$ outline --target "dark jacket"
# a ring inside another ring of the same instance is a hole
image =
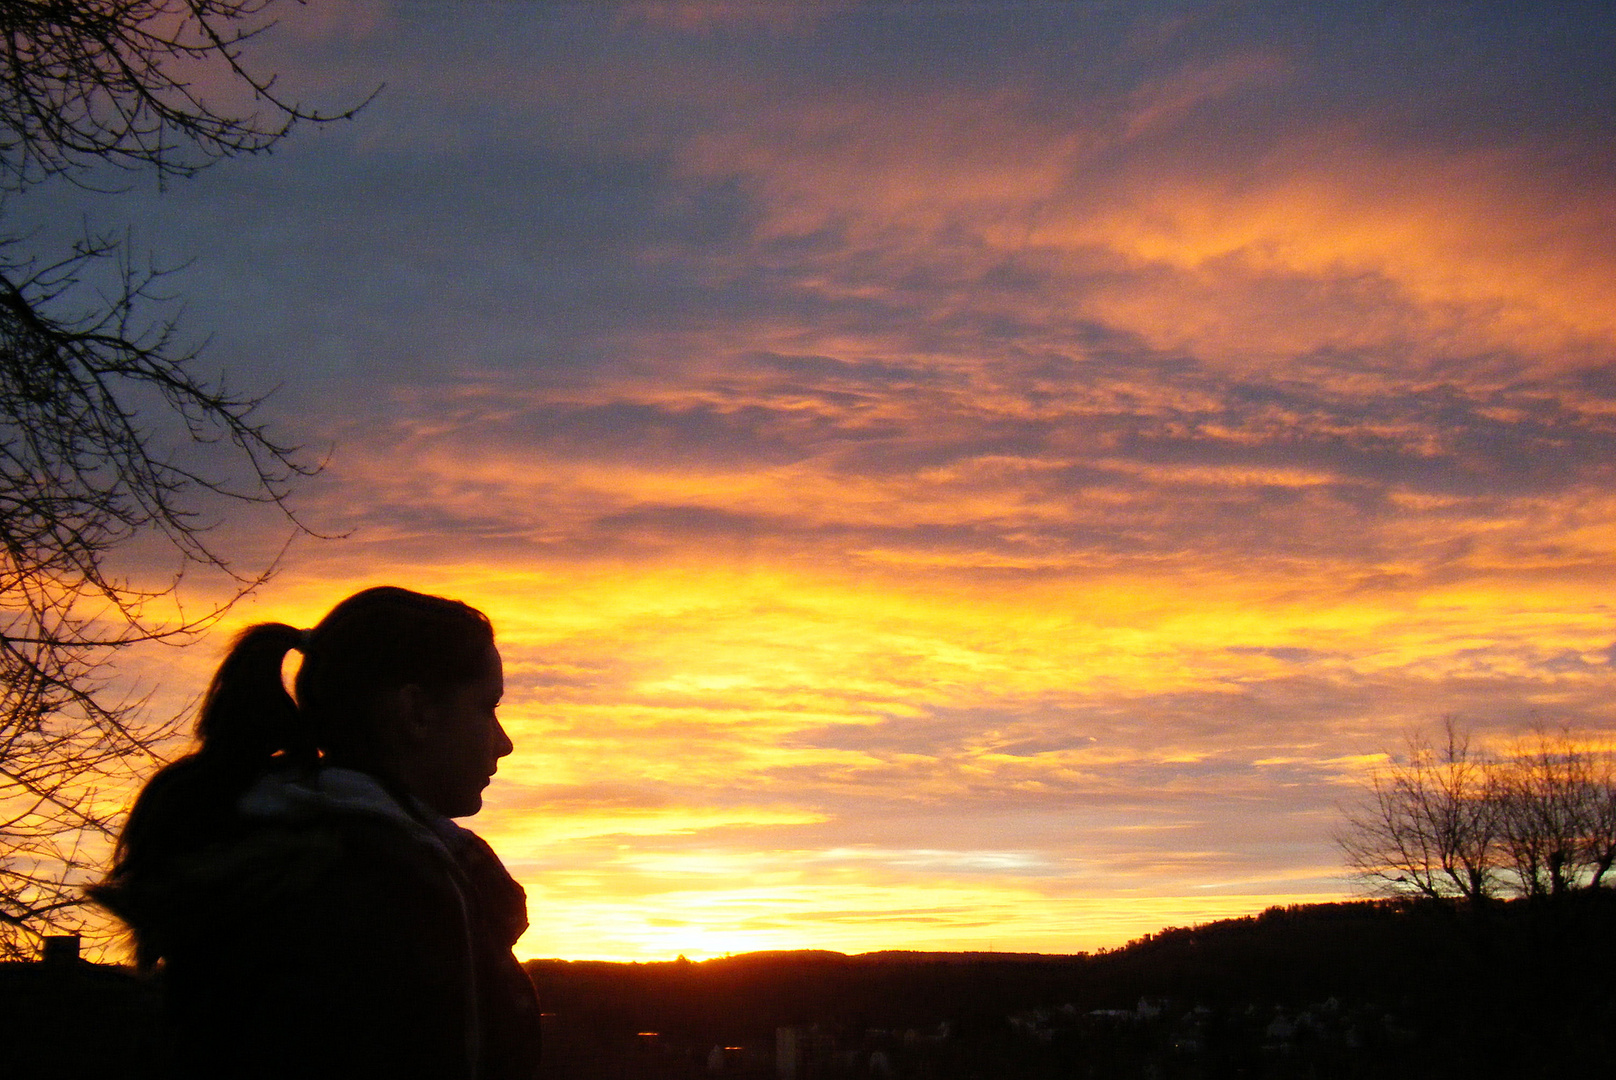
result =
[[[159,903],[167,911],[161,976],[171,1019],[174,1072],[181,1077],[418,1078],[434,1080],[529,1080],[537,1064],[539,1016],[533,989],[510,949],[527,925],[524,894],[483,840],[418,806],[406,808],[365,773],[327,768],[265,776],[240,799],[235,836],[178,859]]]

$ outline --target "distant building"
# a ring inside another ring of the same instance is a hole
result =
[[[724,1045],[713,1045],[707,1057],[707,1071],[713,1075],[749,1075],[766,1069],[766,1055],[759,1062],[760,1055],[748,1052],[744,1046]]]
[[[76,965],[80,958],[80,936],[76,934],[69,935],[48,936],[43,939],[40,958],[42,962],[55,965]]]
[[[1137,1015],[1132,1010],[1116,1009],[1095,1009],[1088,1012],[1086,1016],[1092,1020],[1119,1021],[1131,1021],[1137,1019]]]
[[[802,1063],[797,1029],[790,1027],[777,1027],[776,1032],[776,1075],[779,1080],[795,1080],[799,1075]]]

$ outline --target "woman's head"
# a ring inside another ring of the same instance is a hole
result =
[[[512,748],[493,713],[503,687],[500,662],[487,616],[464,603],[394,587],[364,589],[340,603],[310,631],[270,622],[246,630],[223,661],[204,701],[197,728],[202,753],[262,762],[278,755],[294,760],[321,760],[370,772],[396,783],[449,817],[475,813],[495,761]],[[295,680],[295,699],[287,693],[279,672],[287,651],[300,649],[304,658]]]
[[[243,792],[269,768],[324,762],[363,770],[448,817],[475,814],[498,759],[512,750],[494,712],[502,690],[502,671],[488,618],[464,603],[392,587],[367,589],[343,601],[309,632],[279,622],[251,626],[236,639],[207,690],[197,724],[200,748],[159,770],[138,797],[124,825],[110,875],[90,894],[135,930],[138,963],[147,967],[165,952],[173,934],[186,932],[167,892],[174,860],[228,840],[243,828],[236,808]],[[281,673],[287,652],[304,653],[292,696]]]

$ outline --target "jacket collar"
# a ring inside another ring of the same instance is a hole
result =
[[[371,774],[341,767],[320,767],[270,771],[259,778],[240,798],[237,809],[247,819],[298,824],[338,816],[360,816],[387,821],[454,861],[465,842],[458,835],[466,831],[411,797],[406,807]]]

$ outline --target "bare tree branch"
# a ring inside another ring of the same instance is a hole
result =
[[[1466,735],[1449,719],[1439,748],[1419,736],[1410,737],[1407,753],[1371,775],[1361,804],[1348,810],[1337,841],[1353,870],[1377,891],[1480,903],[1503,892],[1531,898],[1556,898],[1575,891],[1604,888],[1616,859],[1616,764],[1609,751],[1589,750],[1569,728],[1553,733],[1540,728],[1501,758],[1473,750]]]
[[[1445,722],[1443,744],[1435,748],[1421,736],[1410,736],[1404,761],[1394,760],[1372,777],[1369,796],[1364,805],[1347,813],[1345,828],[1337,839],[1354,871],[1380,891],[1439,899],[1456,897],[1481,904],[1497,891],[1497,871],[1494,843],[1496,820],[1489,794],[1489,760],[1474,751],[1452,720]]]
[[[295,446],[274,436],[259,413],[264,399],[197,374],[197,355],[162,309],[161,272],[139,267],[113,238],[88,238],[61,258],[40,258],[0,233],[0,957],[26,955],[38,933],[74,927],[91,858],[89,839],[111,835],[118,822],[105,793],[150,769],[179,721],[150,721],[140,699],[113,692],[111,661],[136,643],[190,641],[275,568],[244,573],[218,548],[209,515],[226,503],[267,503],[305,532],[286,502],[293,483],[319,470]],[[246,45],[272,25],[273,0],[0,0],[0,189],[15,198],[40,181],[57,176],[88,186],[87,173],[99,166],[155,172],[160,180],[184,177],[223,158],[266,151],[299,124],[351,117],[361,106],[328,113],[302,107],[245,62]],[[118,575],[113,554],[144,538],[158,539],[177,559],[173,576],[149,585]],[[234,595],[198,613],[187,612],[180,593],[187,567],[224,572]],[[221,95],[251,103],[239,113],[214,106]]]
[[[300,123],[351,118],[365,103],[331,113],[307,108],[277,91],[274,76],[259,75],[243,59],[247,44],[275,24],[269,13],[278,0],[5,0],[0,3],[0,185],[17,191],[46,176],[74,174],[105,162],[126,170],[152,170],[163,178],[186,177],[220,158],[265,152]],[[203,96],[207,81],[252,99],[254,109],[245,115],[216,110]]]

